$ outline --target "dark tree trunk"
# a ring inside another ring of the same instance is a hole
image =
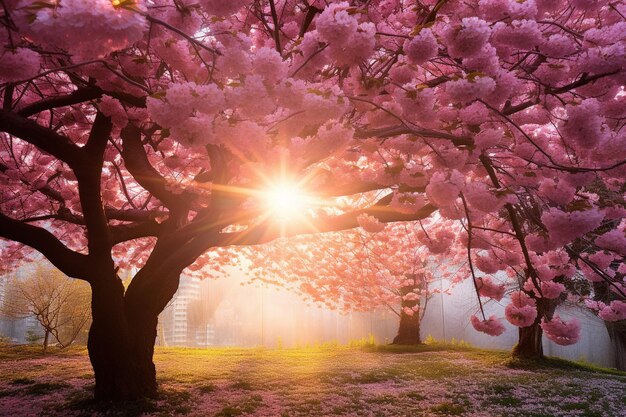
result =
[[[615,367],[619,370],[626,371],[626,323],[621,323],[605,322],[609,335],[615,351]]]
[[[88,349],[96,380],[95,397],[98,401],[134,400],[144,398],[156,398],[157,394],[156,372],[153,360],[154,346],[157,333],[158,315],[172,298],[178,288],[180,273],[159,274],[153,270],[144,267],[134,278],[126,292],[119,277],[102,277],[92,282],[92,311],[93,321],[89,332]]]
[[[619,370],[626,370],[626,321],[616,322],[610,322],[604,321],[608,333],[615,352],[615,367]],[[613,295],[608,284],[605,282],[593,282],[593,293],[595,301],[601,301],[608,304],[612,299]]]
[[[543,358],[543,354],[542,337],[543,333],[541,327],[539,326],[539,322],[536,321],[533,325],[527,327],[519,328],[519,335],[518,344],[513,349],[513,356],[528,359],[538,359]]]
[[[124,288],[118,277],[114,279],[102,280],[92,286],[92,309],[93,321],[89,332],[88,347],[89,355],[95,374],[95,398],[99,401],[107,401],[132,400],[140,398],[155,398],[157,393],[156,375],[152,357],[156,331],[156,317],[152,320],[147,320],[143,317],[133,318],[131,327],[124,308]]]
[[[551,318],[558,304],[555,300],[541,298],[536,299],[538,313],[535,322],[530,326],[519,329],[519,338],[518,343],[513,349],[512,353],[514,357],[526,359],[539,359],[544,358],[542,340],[543,332],[540,324],[543,317]]]
[[[46,353],[49,341],[49,335],[50,333],[46,328],[45,331],[43,343],[43,353]]]
[[[392,344],[403,345],[415,345],[421,343],[420,334],[420,324],[421,318],[419,309],[416,310],[413,315],[409,315],[404,312],[404,308],[406,307],[410,308],[419,307],[419,299],[415,300],[405,300],[404,296],[412,292],[416,289],[415,285],[401,287],[400,292],[402,296],[399,327],[397,334],[392,343]]]

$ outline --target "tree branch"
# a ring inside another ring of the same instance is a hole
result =
[[[146,152],[141,141],[141,133],[140,129],[130,124],[122,130],[121,135],[123,142],[122,156],[127,170],[141,186],[161,201],[166,206],[171,209],[180,203],[181,197],[174,194],[166,189],[166,181],[154,168],[150,163],[147,157]]]
[[[356,218],[363,213],[375,217],[381,222],[386,223],[404,221],[411,221],[424,219],[438,209],[431,205],[426,205],[415,213],[407,214],[391,210],[388,204],[391,200],[391,194],[384,197],[371,207],[367,209],[358,210],[341,215],[325,217],[311,218],[301,221],[296,226],[282,226],[273,219],[269,219],[252,226],[242,232],[220,233],[218,246],[243,245],[256,245],[266,243],[281,237],[289,237],[304,234],[338,231],[354,228],[360,226]]]
[[[96,99],[101,97],[103,93],[101,89],[97,87],[88,87],[84,88],[80,88],[69,94],[47,98],[41,100],[28,105],[18,110],[17,113],[23,117],[27,117],[48,110],[55,108],[73,105]]]
[[[92,266],[89,260],[89,256],[72,251],[60,242],[53,234],[42,228],[22,223],[5,215],[0,212],[0,237],[19,242],[32,248],[40,252],[53,264],[65,274],[71,277],[80,279],[89,280],[89,273]]]
[[[70,139],[65,136],[61,135],[50,129],[44,127],[33,121],[11,112],[0,110],[0,130],[17,137],[37,147],[41,150],[65,162],[73,168],[78,167],[82,162],[82,153],[79,147],[73,143]]]

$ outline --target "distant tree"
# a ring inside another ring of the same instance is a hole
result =
[[[432,282],[450,277],[450,282],[454,282],[454,276],[445,265],[458,265],[449,252],[451,245],[443,235],[429,236],[424,227],[418,223],[399,223],[386,226],[373,217],[364,215],[359,218],[360,228],[341,232],[304,236],[280,240],[272,244],[240,251],[248,256],[253,266],[250,272],[254,279],[285,287],[315,302],[345,311],[369,311],[380,308],[389,308],[399,318],[398,331],[393,344],[421,344],[420,323],[425,313],[428,301],[440,288],[432,288]],[[448,236],[453,240],[454,234],[450,231]]]
[[[43,329],[44,333],[42,337],[35,338],[30,334],[28,338],[34,342],[42,340],[44,353],[53,339],[62,349],[74,342],[90,320],[90,293],[88,285],[79,281],[73,280],[63,275],[59,270],[38,268],[35,272],[24,280],[14,279],[10,281],[5,299],[0,311],[5,317],[20,318],[34,316]]]

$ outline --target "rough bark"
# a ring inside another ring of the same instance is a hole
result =
[[[92,284],[92,311],[93,321],[89,332],[88,345],[89,356],[95,373],[95,399],[99,401],[107,401],[130,400],[147,397],[152,398],[156,397],[157,389],[155,368],[152,359],[154,337],[150,338],[149,326],[153,326],[153,331],[156,332],[156,319],[152,322],[135,320],[134,331],[140,322],[147,329],[140,332],[131,332],[124,307],[124,288],[120,279],[116,277],[105,280],[100,280]]]
[[[419,305],[419,300],[406,300],[403,298],[401,304],[400,320],[399,325],[398,332],[392,343],[392,344],[405,345],[415,345],[421,343],[420,332],[420,321],[421,319],[419,309],[413,315],[409,315],[404,312],[404,307],[413,308]],[[409,286],[405,286],[401,288],[400,292],[403,297],[409,293],[413,292],[416,287],[413,285]]]

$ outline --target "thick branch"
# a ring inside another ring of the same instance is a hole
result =
[[[82,159],[82,154],[79,147],[77,146],[68,138],[40,125],[33,121],[10,112],[0,110],[0,130],[8,133],[34,145],[43,151],[65,162],[73,168],[79,165]]]
[[[362,214],[367,214],[375,217],[380,221],[384,223],[421,220],[427,217],[435,211],[436,207],[428,204],[416,212],[408,214],[395,211],[389,207],[390,196],[386,196],[373,206],[367,209],[358,210],[345,214],[334,216],[311,218],[292,226],[287,225],[283,226],[272,218],[256,225],[251,226],[246,230],[241,232],[225,233],[220,234],[218,246],[241,245],[256,245],[269,242],[280,237],[289,237],[304,234],[339,231],[359,227],[357,217]]]
[[[80,254],[71,250],[61,243],[54,235],[42,228],[26,224],[11,218],[0,213],[0,237],[19,242],[32,248],[40,252],[53,264],[65,274],[71,277],[89,280],[89,272],[92,266],[87,255]]]
[[[47,98],[28,105],[19,110],[18,113],[21,116],[26,117],[48,110],[60,107],[68,106],[96,99],[101,97],[103,93],[101,89],[96,87],[88,87],[86,88],[80,88],[69,94]]]
[[[409,134],[426,138],[443,139],[451,141],[456,146],[473,146],[473,140],[468,137],[461,137],[446,133],[427,129],[412,128],[402,125],[395,126],[392,126],[368,130],[364,129],[359,129],[355,131],[354,137],[358,139],[372,138],[375,137],[381,138],[392,137],[405,134]]]
[[[110,226],[111,234],[111,240],[113,245],[132,240],[145,237],[158,237],[160,234],[162,229],[160,224],[154,221],[146,222],[128,225],[122,225]]]
[[[122,156],[124,160],[126,168],[138,183],[145,189],[157,198],[170,209],[180,203],[181,196],[177,196],[166,189],[166,181],[154,168],[150,163],[147,157],[146,152],[141,141],[141,133],[140,129],[130,123],[121,133],[123,144]]]
[[[160,217],[164,217],[168,215],[168,211],[156,210],[126,209],[116,209],[108,207],[105,207],[105,214],[109,220],[116,220],[134,222],[141,222],[152,221]]]
[[[88,245],[90,255],[97,255],[103,261],[110,258],[110,252],[111,246],[107,219],[105,213],[101,195],[101,176],[103,164],[103,153],[112,129],[112,124],[109,118],[98,112],[92,127],[87,143],[83,149],[86,162],[75,173],[78,181],[80,201],[87,229]]]

